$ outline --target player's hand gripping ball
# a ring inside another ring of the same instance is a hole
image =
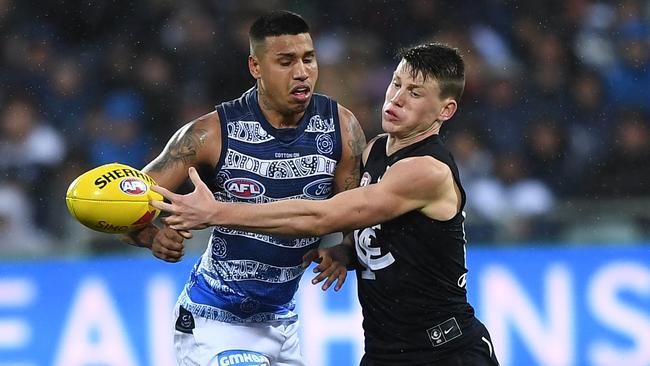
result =
[[[152,178],[138,170],[126,165],[115,163],[111,163],[97,167],[81,175],[70,184],[66,194],[66,203],[69,211],[79,222],[91,229],[107,233],[124,233],[142,228],[148,224],[157,217],[160,211],[149,204],[150,199],[162,201],[163,197],[149,188],[155,184]]]

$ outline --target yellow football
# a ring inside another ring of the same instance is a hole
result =
[[[71,183],[66,194],[66,203],[69,211],[79,222],[91,229],[107,233],[124,233],[142,228],[156,218],[160,212],[149,204],[150,199],[162,201],[163,197],[149,188],[156,183],[151,177],[139,170],[123,164],[113,163],[97,167],[82,174]]]

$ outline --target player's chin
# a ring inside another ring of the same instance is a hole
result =
[[[290,104],[291,107],[290,107],[293,112],[296,113],[301,113],[305,111],[306,110],[309,103],[310,102],[302,103],[295,103],[295,102]]]
[[[392,133],[397,131],[398,130],[398,126],[396,123],[389,121],[385,119],[382,119],[382,128],[384,132],[388,133]]]

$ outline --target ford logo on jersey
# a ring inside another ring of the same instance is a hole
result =
[[[310,183],[304,187],[303,192],[306,196],[312,199],[324,199],[328,197],[332,191],[332,178],[323,178]]]
[[[142,195],[147,192],[148,188],[146,183],[142,180],[138,178],[125,178],[120,183],[120,190],[129,195]]]
[[[264,194],[266,188],[260,183],[255,180],[247,178],[233,178],[226,181],[224,185],[225,189],[232,195],[239,198],[246,199],[250,199],[258,197]]]

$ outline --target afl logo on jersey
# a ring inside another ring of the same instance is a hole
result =
[[[310,183],[304,187],[303,192],[306,196],[312,199],[323,199],[328,198],[332,190],[332,178],[323,178]]]
[[[225,190],[235,197],[246,199],[250,199],[258,197],[264,194],[265,188],[262,184],[252,179],[244,178],[234,178],[226,181],[224,185]]]
[[[125,178],[120,183],[120,190],[125,193],[129,195],[142,195],[146,193],[148,189],[147,185],[142,179],[136,178]]]
[[[333,150],[333,142],[332,137],[328,134],[321,134],[316,137],[316,139],[317,151],[321,154],[331,154]]]

